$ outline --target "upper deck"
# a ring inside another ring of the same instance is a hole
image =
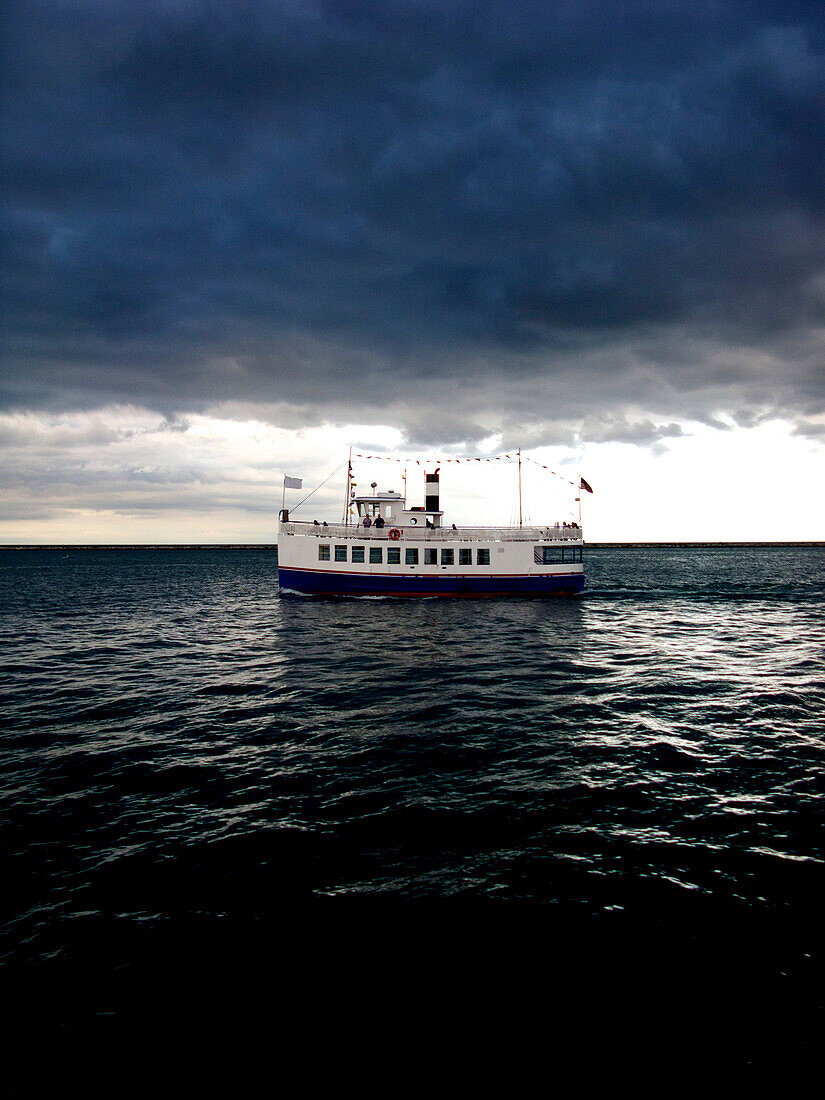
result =
[[[540,542],[549,541],[580,545],[583,540],[582,527],[567,525],[490,527],[426,526],[422,519],[420,525],[397,524],[387,523],[384,527],[339,524],[326,524],[297,521],[280,522],[279,533],[289,536],[312,536],[341,539],[390,541],[390,531],[398,530],[402,541],[429,542]]]

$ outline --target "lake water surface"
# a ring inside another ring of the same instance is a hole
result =
[[[560,962],[537,956],[538,944],[572,929],[576,949],[599,951],[639,926],[679,940],[683,970],[729,959],[736,943],[761,944],[761,959],[737,955],[733,980],[782,998],[783,973],[795,992],[788,1002],[800,1050],[809,1051],[822,1009],[818,993],[825,792],[825,550],[819,548],[590,550],[586,555],[587,592],[581,599],[460,601],[326,600],[278,596],[276,560],[271,550],[0,550],[2,821],[6,962],[19,975],[93,974],[86,1014],[123,1012],[125,996],[103,978],[180,952],[183,928],[222,961],[239,940],[278,951],[279,937],[313,927],[322,941],[312,957],[335,969],[347,953],[330,947],[330,926],[349,928],[361,945],[388,922],[430,944],[461,943],[464,930],[521,943],[521,966],[545,974]],[[759,1062],[758,1043],[741,1043],[742,1063]],[[478,973],[467,955],[465,978]]]

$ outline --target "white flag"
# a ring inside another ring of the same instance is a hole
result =
[[[284,475],[284,488],[302,489],[302,479]]]

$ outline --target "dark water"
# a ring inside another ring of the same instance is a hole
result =
[[[451,1000],[431,987],[429,1017],[490,1018],[516,1019],[529,1033],[563,1027],[557,996],[544,996],[546,1011],[526,1008],[528,987],[547,988],[563,974],[566,1003],[583,995],[574,975],[608,974],[610,1012],[621,1015],[626,986],[640,980],[673,1008],[689,991],[713,1015],[721,992],[749,1021],[736,1032],[727,1013],[715,1019],[712,1042],[745,1065],[759,1065],[771,1036],[776,1050],[810,1055],[822,1017],[820,936],[825,794],[825,550],[591,550],[585,598],[544,601],[404,601],[278,598],[274,556],[251,550],[0,551],[5,958],[10,971],[29,992],[28,1009],[60,1030],[80,1021],[104,1029],[128,1014],[143,976],[186,961],[188,975],[225,974],[241,950],[245,967],[289,967],[288,1000],[305,1008],[306,981],[363,988],[364,975],[389,998],[424,974],[453,974]],[[378,959],[374,943],[389,932],[396,938],[391,955]],[[345,1008],[327,988],[324,1004]]]

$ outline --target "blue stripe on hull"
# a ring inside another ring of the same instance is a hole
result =
[[[579,595],[584,589],[584,573],[550,576],[493,576],[464,577],[441,575],[364,575],[281,568],[279,572],[280,589],[315,595],[352,596],[378,595],[398,597],[463,597]]]

